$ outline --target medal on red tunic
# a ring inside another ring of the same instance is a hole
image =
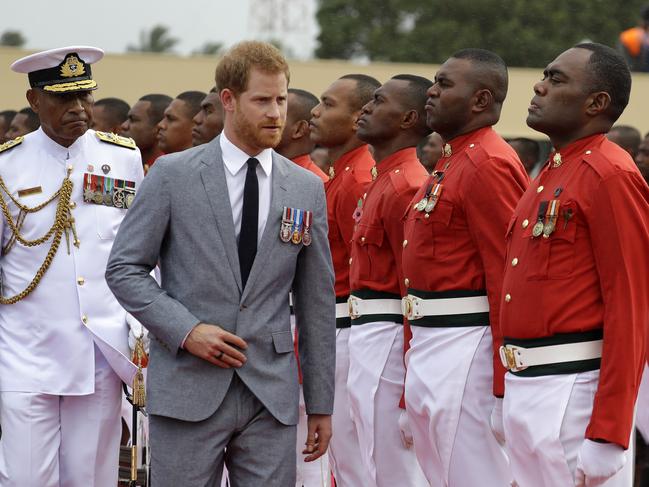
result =
[[[442,184],[438,183],[433,187],[433,189],[428,202],[425,207],[425,212],[428,213],[432,212],[434,210],[441,195],[443,188]]]
[[[280,238],[282,242],[288,243],[291,239],[291,229],[293,225],[293,209],[288,207],[283,207],[283,213],[282,222],[280,232]]]
[[[428,199],[427,196],[425,196],[415,205],[414,209],[415,209],[420,212],[424,211],[425,208],[428,203]]]
[[[378,171],[376,167],[377,166],[372,166],[370,173],[371,171],[372,180],[374,181],[378,176]]]
[[[543,237],[548,238],[554,232],[559,214],[560,202],[557,198],[550,201],[548,209],[546,213],[545,221],[543,229]]]
[[[313,215],[311,211],[304,211],[304,231],[302,237],[302,241],[305,246],[309,246],[312,242],[312,238],[310,232],[310,227],[311,229]]]
[[[545,215],[548,207],[549,203],[548,201],[541,201],[539,205],[537,216],[537,220],[532,230],[532,237],[539,237],[543,232]]]

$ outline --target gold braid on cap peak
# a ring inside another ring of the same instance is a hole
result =
[[[34,207],[28,207],[20,203],[7,188],[4,181],[0,175],[0,208],[10,228],[12,235],[6,246],[2,248],[2,255],[8,254],[16,241],[26,247],[34,247],[44,243],[53,236],[50,248],[43,262],[32,280],[24,290],[14,296],[6,298],[0,294],[0,304],[13,304],[25,298],[36,288],[46,271],[48,270],[60,244],[63,234],[65,234],[69,255],[70,250],[68,230],[72,232],[74,239],[73,244],[78,247],[80,243],[77,237],[73,218],[71,214],[70,203],[73,186],[70,176],[72,170],[69,170],[59,190],[46,201]],[[45,235],[33,240],[26,240],[20,232],[22,225],[27,214],[39,211],[54,201],[58,197],[54,223]],[[18,208],[19,212],[15,222],[12,217],[7,202],[1,193],[5,193]]]

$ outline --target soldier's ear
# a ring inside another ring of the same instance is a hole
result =
[[[306,120],[298,120],[292,127],[293,132],[292,137],[294,139],[299,139],[303,137],[308,136],[310,131],[309,126],[309,122]]]
[[[35,113],[39,113],[39,107],[40,97],[38,96],[38,92],[34,89],[29,89],[26,93],[26,98],[31,108]]]
[[[417,110],[410,110],[402,116],[401,128],[408,129],[414,126],[418,123],[419,117]]]
[[[481,89],[476,92],[474,96],[474,100],[473,111],[476,113],[482,112],[490,108],[493,103],[493,95],[490,90],[486,89]]]
[[[586,114],[590,116],[596,116],[601,113],[606,112],[611,102],[611,98],[608,92],[597,92],[592,94],[587,98]]]
[[[360,117],[362,113],[362,110],[357,110],[353,115],[353,121],[354,119],[353,126],[353,131],[356,132],[358,128],[358,126],[357,124]]]

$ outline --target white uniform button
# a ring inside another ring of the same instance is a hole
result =
[[[515,257],[515,258],[512,259],[511,265],[515,267],[516,266],[518,265],[519,259]]]
[[[591,150],[587,150],[585,153],[586,155],[590,155],[592,152]]]
[[[405,249],[406,245],[407,247],[408,241],[406,238],[403,242],[403,244],[402,244]]]
[[[508,303],[511,301],[511,296],[510,294],[506,294],[504,300],[505,298],[505,302]]]
[[[522,223],[522,228],[527,228],[529,224],[529,220],[527,219],[525,219]]]
[[[361,242],[365,242],[366,238],[365,237],[361,237]]]
[[[351,265],[352,264],[352,260],[354,259],[350,258],[349,261],[349,265]]]
[[[78,285],[82,286],[83,285],[85,284],[85,279],[82,277],[78,277],[77,280]]]
[[[543,191],[544,187],[545,186],[540,185],[537,189],[537,193],[539,193]]]
[[[395,174],[399,173],[400,171],[398,168],[396,171],[395,169]]]
[[[82,322],[85,324],[87,324],[88,319],[86,315],[83,315],[81,318]]]
[[[405,278],[404,281],[405,286],[408,287],[410,283],[409,279],[407,278]]]
[[[426,213],[425,216],[426,219],[430,218],[430,214],[428,213]]]
[[[351,168],[348,166],[346,168],[345,166],[345,171],[347,171]]]

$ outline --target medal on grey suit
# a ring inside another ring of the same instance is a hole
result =
[[[291,230],[293,223],[292,219],[293,209],[288,207],[284,207],[282,221],[280,231],[280,240],[287,243],[291,240]]]
[[[303,210],[297,209],[295,211],[295,216],[291,241],[297,245],[301,243],[302,239],[302,224]]]
[[[304,211],[304,230],[302,238],[302,241],[305,246],[309,246],[312,242],[312,238],[310,232],[310,227],[311,229],[313,215],[311,211]]]

